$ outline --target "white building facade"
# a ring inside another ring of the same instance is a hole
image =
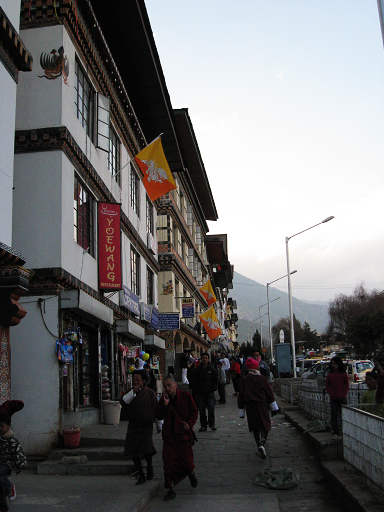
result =
[[[13,220],[13,243],[22,247],[33,275],[28,296],[21,302],[29,314],[17,333],[17,342],[12,354],[12,376],[13,396],[24,400],[25,408],[16,420],[20,439],[28,454],[46,453],[57,441],[59,432],[65,427],[78,427],[102,421],[102,400],[116,399],[129,382],[128,369],[140,349],[163,343],[156,335],[157,277],[158,272],[156,228],[157,218],[156,207],[149,199],[144,188],[141,174],[133,158],[147,143],[128,96],[124,83],[89,3],[85,1],[71,5],[59,0],[56,11],[50,6],[29,9],[23,2],[21,9],[21,26],[22,36],[35,60],[34,71],[20,80],[17,96]],[[104,290],[99,287],[98,204],[120,204],[121,260],[122,290]],[[69,362],[59,361],[55,351],[57,340],[70,342]]]

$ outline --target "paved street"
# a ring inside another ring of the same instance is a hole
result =
[[[227,405],[216,405],[216,419],[217,431],[198,432],[199,422],[195,428],[199,442],[194,446],[196,468],[199,484],[197,489],[192,489],[187,478],[175,488],[177,495],[175,499],[167,503],[162,500],[166,492],[163,488],[144,510],[148,512],[163,510],[186,512],[194,512],[203,508],[213,512],[226,510],[247,512],[252,510],[276,512],[304,512],[308,511],[325,512],[335,512],[340,510],[329,493],[326,484],[318,484],[314,482],[321,474],[319,467],[302,435],[286,422],[283,415],[278,415],[273,418],[273,427],[267,442],[267,459],[262,461],[256,453],[256,445],[252,435],[248,431],[246,420],[239,420],[236,402],[237,398],[232,396],[232,386],[227,386]],[[300,472],[300,483],[295,489],[274,491],[254,484],[256,474],[264,469],[277,469],[291,467]]]
[[[17,488],[17,499],[9,505],[11,512],[50,512],[54,511],[75,512],[137,512],[141,510],[148,512],[157,512],[165,510],[183,512],[195,512],[204,508],[212,512],[234,511],[303,512],[336,512],[340,510],[324,484],[314,483],[321,472],[315,459],[312,455],[303,436],[280,415],[274,416],[272,429],[267,444],[267,459],[263,462],[256,453],[256,445],[246,426],[246,421],[239,419],[235,396],[228,392],[227,405],[216,405],[216,418],[217,432],[198,433],[199,422],[195,428],[199,441],[194,448],[197,474],[199,481],[198,489],[192,489],[187,478],[176,487],[177,498],[167,503],[163,501],[164,494],[162,474],[161,451],[162,444],[160,435],[155,434],[155,443],[158,453],[154,458],[155,480],[140,486],[135,486],[135,477],[126,475],[106,476],[52,476],[38,475],[27,471],[12,478]],[[293,490],[274,491],[255,485],[254,480],[259,471],[269,468],[275,469],[289,467],[300,471],[300,484]],[[115,432],[114,436],[123,437],[126,424],[115,427],[99,426],[103,432]],[[148,504],[149,495],[153,496]]]

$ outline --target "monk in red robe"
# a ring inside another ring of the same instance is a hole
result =
[[[192,429],[196,422],[198,417],[198,411],[194,402],[189,392],[177,390],[177,384],[173,376],[169,375],[164,381],[164,388],[165,392],[160,400],[156,409],[156,418],[160,420],[165,419],[162,430],[163,444],[163,449],[162,453],[165,483],[164,486],[168,491],[164,498],[165,502],[175,498],[176,494],[173,487],[187,476],[188,476],[193,488],[197,486],[198,482],[194,471],[195,467],[192,447],[195,439]]]

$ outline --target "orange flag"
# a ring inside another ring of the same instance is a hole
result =
[[[223,333],[221,329],[213,306],[212,306],[200,316],[199,317],[204,326],[207,333],[211,341],[212,340]]]
[[[167,162],[163,149],[160,137],[158,137],[134,157],[137,163],[144,175],[143,182],[148,194],[149,198],[153,201],[170,191],[176,188],[175,182]]]
[[[209,306],[217,302],[217,299],[214,293],[211,283],[210,279],[207,280],[207,281],[199,290],[206,300]]]

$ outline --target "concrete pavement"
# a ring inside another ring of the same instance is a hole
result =
[[[321,469],[304,437],[286,421],[284,415],[278,415],[273,418],[273,427],[266,444],[267,460],[262,460],[257,454],[256,445],[252,435],[248,430],[246,420],[238,419],[237,398],[231,395],[232,387],[228,386],[227,405],[216,405],[216,421],[217,431],[198,432],[199,422],[195,428],[198,440],[194,447],[196,470],[199,482],[197,489],[192,489],[187,478],[175,488],[176,498],[169,502],[164,502],[163,498],[166,491],[162,488],[146,507],[145,512],[156,512],[165,510],[183,512],[194,512],[207,508],[209,512],[238,511],[247,512],[252,510],[276,512],[305,512],[310,511],[323,512],[336,512],[341,510],[330,494],[325,484],[318,484],[314,481],[322,475]],[[271,490],[254,484],[255,477],[262,470],[271,468],[276,469],[289,467],[298,470],[301,478],[298,486],[291,490]]]
[[[155,446],[159,453],[154,457],[155,479],[140,486],[135,486],[136,476],[125,474],[105,476],[39,475],[30,470],[11,478],[17,489],[17,499],[9,505],[11,512],[50,512],[54,511],[75,512],[152,512],[164,511],[195,512],[204,508],[210,512],[236,511],[247,512],[252,510],[275,512],[336,512],[341,510],[338,505],[337,494],[329,491],[326,483],[316,483],[316,479],[326,473],[331,484],[336,478],[332,472],[324,473],[326,468],[320,466],[310,441],[281,414],[273,417],[273,427],[267,442],[267,459],[262,461],[256,452],[256,444],[248,430],[246,420],[239,420],[236,400],[229,385],[227,405],[216,405],[216,421],[217,431],[198,432],[199,421],[195,428],[198,440],[194,447],[197,476],[199,480],[198,489],[192,489],[187,478],[176,487],[176,498],[168,503],[163,501],[164,494],[161,455],[162,443],[160,435],[154,434]],[[127,422],[117,426],[99,425],[82,430],[81,449],[85,452],[91,447],[95,448],[99,461],[102,445],[113,451],[122,451]],[[271,490],[253,484],[257,473],[265,469],[278,469],[288,467],[300,471],[300,484],[292,490]],[[130,466],[131,461],[120,461]],[[348,511],[361,509],[347,507]],[[378,507],[383,500],[376,500]],[[370,512],[377,509],[368,507]]]

